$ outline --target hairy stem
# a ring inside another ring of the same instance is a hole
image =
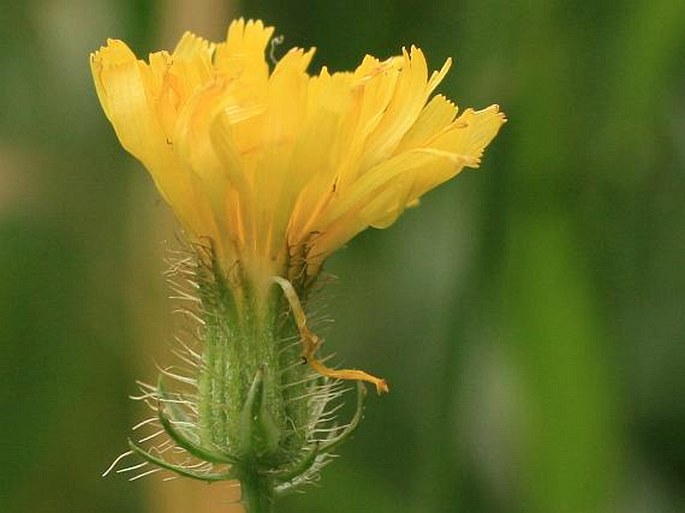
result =
[[[269,479],[255,473],[243,475],[241,480],[242,502],[245,509],[246,513],[273,513],[274,509],[274,500],[273,485]]]

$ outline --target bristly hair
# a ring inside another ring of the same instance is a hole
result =
[[[139,394],[130,397],[146,404],[152,414],[133,427],[128,450],[119,456],[104,473],[128,474],[131,481],[164,471],[166,480],[184,477],[210,482],[236,479],[235,467],[240,465],[240,456],[229,452],[227,447],[209,441],[202,431],[199,380],[202,375],[211,375],[216,371],[207,366],[203,356],[207,322],[216,312],[217,305],[227,300],[221,287],[206,287],[205,278],[216,274],[206,266],[211,265],[211,246],[194,246],[168,252],[167,260],[168,268],[164,274],[175,306],[173,311],[182,316],[182,335],[174,335],[171,351],[176,363],[158,368],[158,379],[156,385],[138,381]],[[345,382],[322,376],[302,363],[301,358],[291,358],[291,362],[280,369],[281,382],[279,388],[288,406],[297,404],[297,410],[306,412],[298,422],[289,417],[286,423],[294,437],[283,437],[293,442],[282,448],[288,453],[281,464],[267,471],[274,480],[277,493],[288,493],[318,480],[319,472],[334,456],[334,449],[353,432],[361,418],[365,389],[360,382],[357,386],[357,412],[351,420],[341,424],[337,418],[344,405],[344,394],[352,389]],[[276,340],[279,354],[296,355],[302,342],[295,331]],[[306,302],[316,313],[312,322],[320,325],[331,322],[322,315],[323,306],[317,286]],[[278,323],[289,323],[289,313],[285,308]],[[325,276],[325,281],[333,281],[332,276]],[[221,410],[226,405],[212,404]]]

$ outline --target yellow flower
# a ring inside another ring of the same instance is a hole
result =
[[[225,41],[214,45],[187,32],[171,55],[165,51],[150,54],[148,63],[139,60],[123,42],[113,39],[91,56],[91,66],[100,102],[124,148],[144,164],[193,241],[211,241],[218,260],[236,288],[245,287],[245,278],[256,290],[265,289],[273,276],[284,276],[297,285],[316,277],[326,257],[367,227],[385,228],[425,193],[468,167],[478,167],[482,153],[506,119],[495,104],[479,112],[468,108],[457,117],[457,107],[442,95],[430,97],[451,66],[449,60],[430,76],[422,50],[414,47],[384,61],[368,55],[353,72],[330,72],[324,67],[316,76],[306,73],[314,50],[292,49],[271,68],[264,53],[272,37],[273,27],[240,19],[231,24]],[[228,271],[237,267],[242,271],[234,276]]]

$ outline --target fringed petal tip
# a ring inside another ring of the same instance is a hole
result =
[[[469,167],[476,168],[480,167],[482,156],[486,148],[496,136],[501,128],[508,120],[504,112],[500,111],[500,105],[494,104],[477,111],[468,108],[462,116],[463,116],[471,111],[473,119],[465,121],[467,130],[470,129],[474,132],[471,137],[474,150],[474,156],[477,161],[473,164],[467,164]]]
[[[475,112],[478,114],[485,115],[487,114],[490,118],[492,122],[497,128],[498,131],[504,123],[505,124],[508,120],[505,113],[501,110],[499,105],[495,104]]]
[[[508,121],[504,112],[500,111],[500,106],[495,103],[485,108],[478,110],[472,108],[468,108],[462,112],[460,116],[455,121],[455,123],[463,123],[463,128],[472,129],[480,128],[481,130],[486,128],[492,131],[492,136],[488,142],[495,136],[502,125]]]
[[[132,51],[123,41],[116,39],[108,38],[105,45],[101,46],[98,50],[90,54],[90,60],[91,64],[104,65],[114,65],[121,64],[137,60],[136,56]]]
[[[497,104],[493,104],[481,110],[477,113],[484,112],[490,112],[496,115],[499,119],[502,124],[506,123],[508,120],[505,113],[500,110],[500,106]]]
[[[199,52],[205,52],[213,50],[215,44],[189,31],[185,31],[175,48],[173,54],[176,57],[190,57]]]
[[[429,93],[433,91],[442,81],[445,77],[451,68],[453,62],[451,58],[447,58],[444,63],[440,70],[434,71],[431,76],[428,83],[428,89]]]
[[[275,30],[273,26],[265,26],[262,20],[247,19],[242,17],[233,21],[229,26],[227,33],[226,42],[230,44],[241,40],[248,46],[255,46],[265,48],[267,44],[272,37]]]

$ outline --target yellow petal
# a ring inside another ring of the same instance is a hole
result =
[[[216,68],[232,78],[242,77],[252,81],[266,81],[269,73],[268,66],[265,60],[265,50],[273,35],[274,27],[265,27],[260,20],[256,21],[250,20],[246,22],[242,18],[231,23],[228,30],[226,42],[217,45],[214,63]]]
[[[419,49],[412,47],[411,53],[403,52],[403,64],[402,71],[397,81],[393,96],[378,125],[370,135],[365,144],[364,157],[361,163],[362,173],[385,158],[390,156],[406,132],[414,123],[422,110],[428,96],[427,87],[427,66],[424,55]]]
[[[177,157],[156,112],[154,104],[155,93],[154,88],[160,84],[150,67],[137,59],[124,43],[109,39],[108,45],[91,56],[91,67],[101,103],[123,147],[143,163],[152,176],[158,189],[164,198],[175,210],[185,227],[193,231],[212,231],[213,221],[207,217],[207,207],[197,206],[196,187],[191,181],[189,173],[185,166]]]
[[[431,99],[431,100],[422,111],[419,117],[412,127],[407,131],[396,151],[398,153],[424,145],[433,137],[451,125],[457,113],[457,107],[443,96],[439,95]]]
[[[100,101],[124,148],[142,161],[151,161],[157,152],[163,150],[160,145],[165,142],[163,132],[151,107],[146,81],[148,70],[145,64],[139,61],[123,42],[109,39],[108,45],[91,55],[91,67]]]
[[[324,258],[337,248],[341,246],[361,231],[375,224],[388,225],[387,216],[393,214],[393,219],[400,213],[396,209],[403,209],[408,201],[407,192],[412,182],[404,182],[406,174],[422,172],[442,172],[455,166],[452,162],[441,155],[437,155],[427,152],[406,152],[374,167],[343,194],[329,203],[328,207],[321,214],[314,227],[314,231],[319,234],[311,240],[312,254]]]
[[[298,141],[298,151],[294,154],[290,167],[303,181],[297,205],[292,214],[289,235],[290,245],[298,244],[303,241],[337,186],[341,173],[338,163],[345,162],[350,155],[349,147],[350,139],[342,135],[342,127],[353,103],[353,91],[350,86],[352,78],[351,74],[336,74],[331,76],[324,72],[319,78],[310,84],[307,127]]]
[[[477,111],[470,109],[465,110],[454,122],[453,129],[438,135],[435,140],[428,146],[434,148],[474,157],[480,160],[484,150],[496,135],[501,127],[506,121],[504,114],[499,111],[499,106],[493,105],[485,109]]]

